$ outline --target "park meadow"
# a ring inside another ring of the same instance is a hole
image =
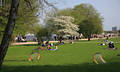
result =
[[[36,48],[40,45],[34,44],[22,45],[10,46],[3,65],[3,72],[37,72],[119,72],[120,60],[120,56],[116,56],[119,54],[120,54],[120,45],[119,43],[115,43],[115,46],[119,49],[115,50],[107,50],[108,46],[100,46],[98,40],[93,40],[89,42],[87,41],[81,40],[83,41],[76,42],[73,44],[66,43],[63,45],[58,45],[58,48],[60,48],[56,51],[51,51],[43,50],[45,51],[40,51],[41,56],[40,60],[29,61],[30,54],[33,48]],[[105,64],[97,64],[93,63],[93,57],[95,53],[96,53],[99,52],[101,53],[103,57],[106,62]],[[116,41],[116,38],[113,38],[110,40],[115,41]]]

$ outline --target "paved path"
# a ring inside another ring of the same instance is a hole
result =
[[[30,44],[38,44],[38,42],[18,42],[16,43],[12,43],[12,45],[19,45]],[[59,41],[57,41],[50,41],[50,43],[55,43]]]
[[[31,44],[38,44],[38,42],[18,42],[16,43],[12,43],[12,45],[18,45]],[[57,43],[59,41],[50,41],[50,43]],[[91,40],[97,40],[99,38],[91,38]],[[87,39],[79,39],[82,40],[89,40]]]

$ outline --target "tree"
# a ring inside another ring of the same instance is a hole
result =
[[[1,71],[2,64],[4,60],[4,58],[6,54],[9,44],[9,42],[10,42],[14,27],[15,27],[16,18],[18,10],[19,2],[19,0],[12,0],[11,5],[9,16],[9,18],[6,26],[5,29],[4,33],[0,47],[0,69]],[[40,4],[38,5],[43,6],[42,9],[44,9],[44,6],[49,5],[47,6],[52,6],[53,8],[53,5],[49,3],[45,0],[38,0]],[[31,11],[32,10],[35,8],[31,6],[31,0],[24,0],[30,9],[31,7]]]
[[[19,6],[17,20],[16,18],[16,23],[13,35],[23,34],[23,35],[29,32],[34,31],[34,29],[38,23],[39,21],[37,16],[36,15],[38,11],[38,9],[39,8],[35,7],[36,5],[36,1],[32,0],[30,0],[30,2],[33,8],[34,6],[34,9],[30,10],[32,9],[28,7],[25,1],[24,3],[24,0],[20,0]]]
[[[12,0],[11,8],[10,13],[10,14],[7,25],[6,26],[4,34],[2,40],[0,47],[0,69],[1,71],[1,67],[5,56],[8,48],[9,44],[13,31],[15,24],[15,22],[17,14],[19,4],[19,0]]]
[[[2,37],[4,31],[5,25],[6,25],[8,20],[7,21],[8,18],[10,6],[10,0],[5,1],[6,3],[6,5],[0,7],[0,42]]]
[[[95,11],[95,9],[92,5],[88,4],[81,4],[76,6],[72,9],[64,9],[58,12],[58,15],[73,16],[71,17],[75,18],[75,22],[74,23],[78,25],[79,25],[79,31],[78,32],[83,34],[85,38],[88,38],[88,42],[89,41],[92,34],[99,34],[103,32],[102,24],[103,20],[103,19],[97,11],[96,9]]]
[[[30,0],[30,2],[32,6],[33,7],[35,8],[31,10],[31,7],[30,9],[24,0],[20,0],[19,5],[18,13],[16,21],[16,23],[13,34],[12,33],[12,37],[13,37],[20,34],[23,35],[29,32],[33,32],[35,29],[39,21],[37,16],[36,15],[38,11],[38,8],[34,6],[36,6],[36,1],[32,0]],[[2,24],[0,26],[0,33],[1,35],[0,36],[2,36],[4,29],[7,23],[7,19],[9,15],[10,3],[11,2],[8,2],[4,5],[6,6],[1,7],[0,12],[2,15],[0,17],[1,21],[2,19]],[[12,0],[8,0],[10,1]]]
[[[73,24],[74,20],[74,18],[70,16],[58,16],[53,18],[49,20],[48,21],[46,27],[47,27],[49,32],[55,34],[57,34],[59,37],[60,44],[62,41],[62,37],[65,35],[70,35],[74,36],[79,35],[77,31],[79,30],[78,27],[78,25]]]
[[[44,37],[48,38],[48,41],[50,36],[50,35],[47,29],[48,28],[42,27],[40,27],[38,31],[37,33],[36,31],[37,41],[38,39],[38,44],[42,43],[45,39],[44,38]]]
[[[63,36],[64,35],[78,35],[77,30],[78,32],[78,25],[73,24],[74,20],[74,18],[70,16],[58,16],[56,17],[55,17],[49,20],[47,24],[47,28],[50,29],[48,30],[53,32],[51,33],[55,33],[55,34]]]
[[[100,14],[96,11],[92,5],[88,4],[83,4],[78,6],[77,7],[76,5],[75,10],[79,10],[79,7],[81,9],[82,7],[83,11],[82,9],[83,13],[83,15],[81,11],[81,15],[82,14],[84,18],[80,21],[75,22],[78,23],[79,27],[79,31],[78,32],[83,34],[83,36],[88,38],[88,41],[90,41],[90,38],[92,34],[99,34],[103,32],[102,23],[102,17],[100,17]]]
[[[67,8],[65,9],[59,10],[57,13],[58,16],[72,16],[73,9],[71,8]]]
[[[78,32],[83,34],[84,37],[89,39],[87,40],[90,41],[90,38],[93,33],[94,35],[95,29],[96,26],[93,24],[92,25],[92,21],[88,20],[85,20],[81,22],[79,26],[79,30],[80,29]]]

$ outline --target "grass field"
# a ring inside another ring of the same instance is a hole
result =
[[[41,59],[38,61],[28,61],[28,59],[33,48],[37,48],[39,46],[37,45],[28,45],[10,46],[9,48],[4,62],[3,65],[2,71],[5,72],[120,72],[120,68],[119,70],[120,64],[120,56],[117,56],[117,54],[120,54],[120,43],[115,43],[115,46],[119,49],[115,50],[109,50],[105,49],[109,47],[105,46],[99,46],[97,41],[94,40],[94,41],[87,42],[89,41],[83,41],[77,42],[71,45],[70,44],[60,45],[57,47],[60,48],[56,51],[41,51],[40,53],[41,55]],[[104,59],[107,63],[105,64],[93,64],[93,56],[96,52],[100,52],[102,55]],[[114,41],[115,41],[115,39],[111,39]]]

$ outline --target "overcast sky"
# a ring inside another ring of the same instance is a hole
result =
[[[63,1],[55,5],[60,9],[67,8],[72,8],[76,5],[78,5],[82,3],[87,3],[91,4],[95,7],[96,11],[97,9],[99,13],[102,13],[100,14],[104,17],[104,21],[103,26],[104,30],[112,30],[113,25],[114,26],[117,26],[119,30],[120,26],[120,13],[119,15],[120,11],[120,0],[61,0]]]

